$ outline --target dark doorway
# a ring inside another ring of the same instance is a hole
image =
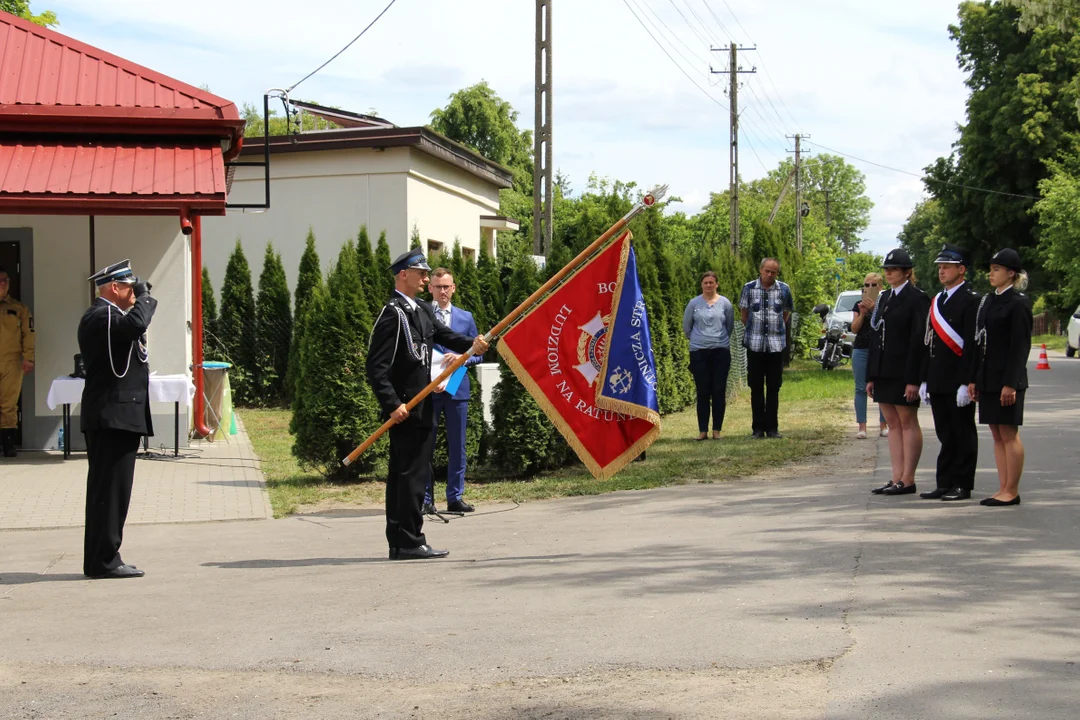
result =
[[[20,245],[18,241],[5,241],[0,242],[0,266],[4,267],[9,276],[9,294],[12,298],[22,301],[22,291],[20,260]],[[16,431],[15,444],[21,448],[23,439],[23,415],[22,411],[23,399],[20,395],[18,406],[18,426]]]

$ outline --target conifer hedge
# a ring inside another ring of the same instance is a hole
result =
[[[274,251],[272,243],[268,243],[265,254],[263,269],[260,275],[256,305],[255,384],[257,389],[257,403],[267,406],[280,406],[284,404],[286,395],[285,386],[293,328],[290,304],[290,295],[280,255]]]
[[[239,238],[227,265],[221,293],[221,309],[217,325],[218,335],[224,359],[233,366],[228,370],[234,404],[241,406],[253,405],[256,398],[255,375],[255,339],[256,335],[255,302],[250,269]]]

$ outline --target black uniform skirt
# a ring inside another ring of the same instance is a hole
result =
[[[979,408],[979,424],[988,424],[1022,426],[1023,422],[1024,398],[1026,390],[1017,391],[1015,402],[1012,406],[1003,407],[1000,403],[1000,390],[996,392],[986,392],[980,391]]]
[[[916,395],[915,401],[908,401],[905,397],[906,383],[899,379],[884,378],[886,379],[875,379],[873,389],[874,391],[873,398],[878,404],[882,403],[901,406],[915,407],[919,407],[920,403],[920,398]]]

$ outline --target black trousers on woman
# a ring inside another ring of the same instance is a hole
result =
[[[699,432],[707,433],[711,406],[714,432],[721,432],[726,410],[726,389],[731,363],[731,356],[729,348],[714,348],[690,351],[690,369],[696,385],[697,409]]]

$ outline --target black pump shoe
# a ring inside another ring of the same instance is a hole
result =
[[[979,503],[982,505],[992,507],[1001,507],[1017,505],[1021,504],[1020,496],[1017,496],[1009,501],[1002,501],[992,497],[986,498]]]
[[[883,490],[882,495],[898,495],[911,494],[916,492],[916,486],[914,483],[910,485],[905,485],[901,483],[896,483],[891,487]]]

